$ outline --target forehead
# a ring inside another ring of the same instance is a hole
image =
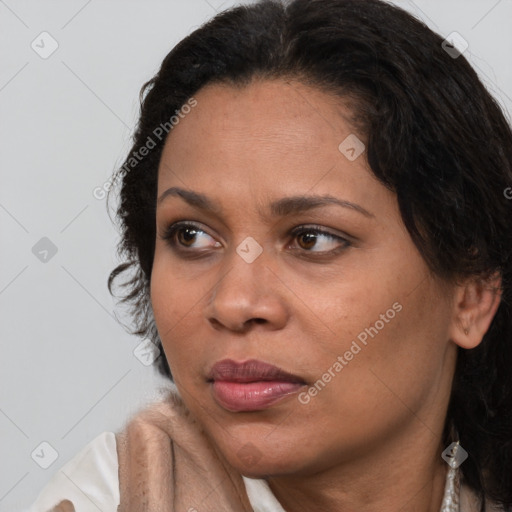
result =
[[[272,167],[275,179],[291,173],[305,175],[309,179],[319,178],[340,159],[339,144],[355,132],[349,120],[353,115],[348,103],[333,95],[297,82],[281,80],[257,80],[246,86],[236,87],[224,84],[209,84],[194,95],[197,104],[170,133],[165,145],[161,163],[161,176],[165,177],[165,169],[176,173],[200,171],[204,174],[221,169],[225,173],[230,174],[238,170],[247,174]],[[353,166],[365,164],[364,154]],[[364,136],[358,132],[357,137],[362,140]]]
[[[365,148],[362,134],[357,134],[348,119],[354,114],[338,97],[302,84],[276,81],[257,81],[241,88],[218,84],[209,85],[194,95],[197,105],[179,121],[167,138],[160,163],[157,194],[160,199],[170,188],[186,189],[209,198],[215,206],[207,209],[211,212],[222,212],[221,217],[230,219],[237,224],[245,224],[252,213],[270,218],[285,210],[292,216],[302,196],[328,196],[358,205],[369,212],[378,213],[381,219],[395,217],[396,198],[378,181],[369,168],[364,150],[357,158],[349,158],[340,148],[346,140],[355,136]],[[157,209],[164,211],[178,200],[157,202]],[[282,202],[292,197],[296,200],[294,204]],[[355,213],[363,219],[365,214]]]
[[[247,127],[249,122],[260,129],[267,127],[266,132],[280,123],[292,121],[308,121],[304,127],[302,122],[295,127],[305,133],[306,126],[310,126],[309,135],[314,136],[321,124],[322,130],[328,130],[338,134],[343,133],[345,125],[352,116],[348,98],[343,98],[314,87],[306,85],[296,80],[276,79],[254,79],[250,84],[243,86],[236,86],[225,84],[210,84],[202,88],[195,96],[200,107],[203,103],[203,108],[196,109],[196,113],[203,114],[195,119],[214,122],[227,129],[226,122],[233,127]],[[339,117],[334,123],[333,116]]]

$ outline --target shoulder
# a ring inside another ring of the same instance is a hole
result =
[[[118,463],[116,448],[116,438],[114,432],[103,432],[85,446],[70,460],[54,474],[27,512],[48,512],[56,505],[64,500],[69,500],[74,506],[76,512],[86,512],[91,511],[116,512],[119,500]]]

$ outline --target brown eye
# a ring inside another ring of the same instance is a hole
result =
[[[181,227],[183,228],[179,228],[176,230],[178,241],[178,242],[186,246],[189,246],[189,243],[194,241],[195,238],[197,234],[198,229],[197,231],[195,228],[185,227]]]
[[[182,250],[191,252],[196,249],[201,250],[210,248],[221,247],[221,244],[219,243],[205,231],[197,226],[187,223],[175,223],[167,227],[161,238],[167,242],[172,248],[178,251]],[[193,247],[195,243],[197,247]]]
[[[305,233],[298,236],[298,240],[302,241],[301,247],[305,249],[311,249],[315,245],[317,238],[318,237],[310,232],[305,232]]]
[[[342,237],[316,227],[302,227],[302,226],[292,231],[293,237],[297,240],[297,244],[301,250],[311,253],[320,253],[318,254],[332,253],[338,251],[351,245],[349,241]]]

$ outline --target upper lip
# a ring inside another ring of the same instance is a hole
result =
[[[246,383],[260,381],[276,381],[295,382],[305,384],[304,380],[300,377],[287,372],[282,369],[270,364],[257,360],[253,359],[242,362],[237,362],[230,359],[224,359],[214,364],[207,377],[209,381],[226,381]]]

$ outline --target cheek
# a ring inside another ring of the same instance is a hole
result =
[[[179,368],[187,368],[187,364],[181,362],[192,358],[194,351],[193,344],[189,341],[193,340],[192,317],[197,312],[194,308],[200,297],[200,292],[192,286],[188,286],[179,279],[175,270],[162,258],[155,254],[155,259],[152,271],[150,294],[153,312],[157,329],[162,343],[165,354],[174,377],[179,378]]]
[[[432,391],[440,385],[443,373],[448,320],[447,307],[443,307],[442,302],[433,300],[430,288],[420,287],[407,295],[394,295],[400,299],[390,305],[386,300],[380,301],[381,307],[367,306],[368,315],[365,326],[357,322],[352,325],[352,332],[341,343],[343,352],[338,349],[337,353],[343,356],[343,368],[321,394],[318,406],[336,405],[333,409],[338,410],[343,418],[336,418],[345,425],[378,424],[383,432],[394,427],[411,416],[411,411],[421,410],[429,404],[432,398]],[[332,353],[331,362],[336,360]]]
[[[450,307],[446,299],[435,294],[432,283],[426,282],[403,299],[403,308],[397,321],[392,325],[386,338],[386,345],[378,354],[379,358],[375,362],[374,373],[392,396],[401,401],[413,410],[417,410],[428,401],[433,389],[440,386],[443,378],[446,363],[445,359],[449,340]]]
[[[363,280],[340,282],[336,287],[326,288],[316,304],[316,313],[322,318],[330,318],[328,336],[319,340],[314,349],[309,350],[310,367],[317,380],[311,388],[310,405],[318,412],[325,407],[335,406],[351,423],[371,418],[387,421],[398,415],[409,414],[407,407],[414,409],[424,401],[441,377],[449,324],[450,309],[447,300],[440,296],[435,284],[428,278],[422,278],[422,272],[409,270],[404,265],[403,272],[370,271]]]
[[[180,306],[182,302],[176,300],[176,296],[177,290],[170,273],[166,271],[166,266],[162,263],[160,258],[155,253],[155,258],[151,276],[150,291],[151,302],[154,315],[159,334],[164,344],[168,333],[172,326],[173,319],[178,318]]]

